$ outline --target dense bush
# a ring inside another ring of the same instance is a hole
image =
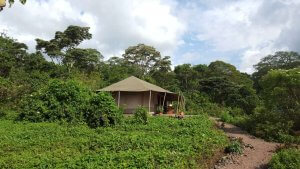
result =
[[[256,113],[249,117],[252,124],[251,126],[247,126],[250,128],[250,132],[259,137],[261,137],[268,140],[275,141],[280,141],[279,139],[281,135],[285,135],[290,133],[293,125],[293,121],[286,121],[281,118],[277,114],[276,112],[273,112],[264,108],[260,108],[262,109],[258,109]]]
[[[137,107],[134,113],[134,116],[135,122],[145,124],[149,123],[148,122],[148,115],[149,117],[147,109],[141,106],[140,106],[138,107]]]
[[[93,94],[88,104],[87,105],[87,109],[85,115],[84,114],[87,123],[90,127],[95,128],[101,126],[106,126],[113,125],[117,124],[121,122],[123,116],[123,112],[120,111],[117,106],[112,96],[108,93],[100,92],[101,93]]]
[[[274,155],[273,156],[269,164],[269,167],[272,169],[299,169],[300,167],[300,150],[298,149],[286,149],[280,151]]]
[[[124,123],[117,127],[102,127],[95,129],[91,129],[83,125],[69,126],[71,125],[59,125],[55,123],[17,123],[10,121],[1,121],[0,126],[0,168],[162,168],[202,168],[206,161],[211,159],[214,153],[224,148],[227,144],[227,137],[221,132],[215,129],[213,123],[209,120],[207,116],[200,115],[199,117],[191,117],[180,120],[164,117],[150,117],[147,125],[127,122],[134,119],[128,118]]]
[[[122,113],[117,107],[114,100],[110,94],[106,93],[100,93],[96,94],[91,92],[87,89],[76,82],[70,80],[65,82],[58,80],[52,80],[44,87],[38,91],[29,96],[25,97],[22,101],[20,110],[21,112],[19,116],[19,120],[26,120],[34,122],[51,121],[64,121],[74,123],[82,122],[86,122],[89,126],[95,128],[101,126],[115,125],[121,121],[122,117]]]
[[[271,111],[277,114],[273,114],[282,122],[292,122],[292,128],[295,130],[300,130],[300,68],[295,69],[285,70],[272,70],[265,75],[260,82],[261,87],[262,85],[263,91],[262,91],[265,104],[266,108]]]
[[[11,101],[12,91],[12,84],[8,79],[4,78],[3,79],[0,75],[0,105],[3,104],[7,103],[10,99]]]
[[[259,102],[258,98],[255,92],[255,90],[248,86],[242,85],[240,85],[229,80],[223,77],[209,77],[211,78],[204,79],[199,82],[200,84],[200,91],[205,93],[210,97],[212,102],[216,103],[224,107],[237,107],[241,109],[247,114],[252,114],[254,109],[255,109]]]
[[[75,122],[79,122],[83,121],[83,114],[86,109],[86,107],[90,98],[90,92],[86,89],[77,83],[73,81],[67,81],[65,82],[57,80],[51,80],[46,86],[42,88],[38,91],[26,97],[22,100],[19,118],[21,120],[28,120],[33,122],[52,121],[60,121]]]
[[[204,109],[205,108],[209,106],[210,106],[211,103],[208,96],[203,93],[201,93],[198,91],[194,91],[192,92],[188,92],[184,93],[185,97],[185,107],[188,114],[199,114],[203,113]]]

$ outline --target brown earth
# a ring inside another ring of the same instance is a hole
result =
[[[226,169],[262,169],[266,168],[267,165],[276,149],[279,145],[278,143],[266,142],[265,140],[257,138],[251,135],[244,131],[240,128],[233,125],[224,123],[219,121],[218,119],[212,118],[216,123],[218,127],[220,127],[226,134],[229,137],[241,138],[245,145],[250,145],[251,148],[245,148],[242,155],[234,156],[232,162],[223,166],[215,166],[215,168]]]

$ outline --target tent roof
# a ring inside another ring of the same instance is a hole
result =
[[[160,92],[173,94],[173,93],[160,87],[147,82],[137,78],[133,76],[130,77],[123,80],[113,84],[109,86],[99,90],[97,91],[108,91],[112,92],[117,91],[136,92],[149,91],[151,90],[152,91]]]

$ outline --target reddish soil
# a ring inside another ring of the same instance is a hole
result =
[[[251,148],[245,148],[243,152],[243,155],[233,157],[235,162],[230,164],[226,164],[225,166],[219,167],[217,168],[228,169],[261,169],[266,168],[266,164],[267,165],[276,149],[279,145],[278,143],[267,142],[264,140],[255,137],[242,130],[242,129],[233,125],[224,123],[217,120],[218,119],[213,119],[220,128],[225,132],[228,137],[231,137],[242,138],[244,144],[248,144],[254,146]]]

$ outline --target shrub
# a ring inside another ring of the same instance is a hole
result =
[[[148,112],[144,107],[140,106],[136,108],[134,115],[135,122],[145,124],[149,123],[148,122]]]
[[[95,128],[101,126],[106,126],[113,125],[117,124],[121,122],[123,116],[123,112],[119,109],[118,108],[113,98],[109,93],[101,92],[97,94],[93,94],[89,102],[87,110],[85,114],[85,119],[87,123],[90,127]]]
[[[228,153],[233,153],[242,154],[243,150],[241,143],[237,141],[234,141],[226,147],[225,148],[225,152]]]
[[[209,98],[208,96],[204,94],[199,92],[200,91],[194,91],[192,92],[188,92],[184,93],[186,101],[185,100],[186,104],[185,107],[189,114],[199,114],[203,113],[202,109],[208,105],[209,104],[210,104]]]
[[[52,80],[44,87],[31,95],[26,97],[22,99],[21,106],[21,112],[19,116],[19,120],[26,120],[34,122],[51,121],[57,121],[78,122],[83,121],[83,113],[86,109],[87,104],[90,96],[90,92],[86,89],[77,83],[73,81],[69,81],[65,82],[57,80]]]
[[[270,168],[273,169],[299,169],[300,167],[300,150],[298,149],[286,149],[280,151],[274,155],[273,156],[269,164]]]
[[[209,115],[220,117],[220,116],[224,111],[225,108],[218,105],[219,104],[213,103],[208,103],[204,105],[202,109],[203,112]]]
[[[281,116],[281,114],[271,110],[267,110],[266,108],[263,107],[257,108],[254,114],[250,116],[250,121],[249,123],[253,125],[248,126],[250,131],[250,132],[259,137],[261,137],[268,140],[275,141],[273,140],[279,141],[280,135],[285,135],[290,133],[291,131],[291,127],[293,126],[293,122],[286,119],[285,116]]]
[[[6,103],[8,101],[11,94],[11,88],[10,86],[12,85],[11,82],[4,78],[3,79],[0,75],[0,104],[2,103]]]
[[[262,95],[264,99],[266,108],[275,112],[277,117],[281,119],[284,118],[285,121],[293,121],[292,127],[295,131],[300,130],[300,97],[299,99],[300,91],[300,68],[294,68],[296,69],[284,70],[271,70],[261,79],[260,84],[263,88]]]
[[[227,111],[223,111],[223,112],[220,117],[222,121],[229,123],[232,123],[234,118],[232,115],[229,115],[231,114]]]

